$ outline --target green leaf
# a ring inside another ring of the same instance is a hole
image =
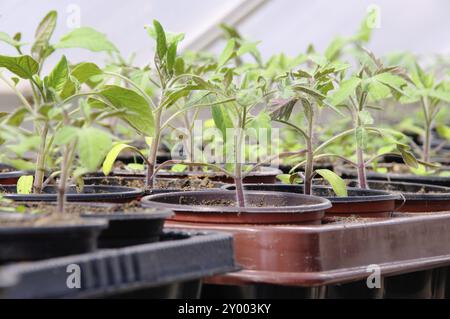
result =
[[[43,19],[40,23],[35,33],[35,41],[32,46],[31,51],[33,57],[39,61],[46,57],[49,51],[49,42],[54,31],[56,26],[57,18],[57,11],[50,11]]]
[[[78,135],[78,128],[71,126],[64,126],[55,133],[54,140],[55,145],[62,146],[67,144],[73,141]]]
[[[236,43],[235,39],[230,39],[227,43],[226,47],[225,48],[221,54],[218,60],[218,68],[219,68],[227,64],[228,62],[229,61],[236,56],[235,48],[236,44]]]
[[[143,164],[133,163],[129,163],[131,164],[126,165],[126,168],[133,171],[144,171],[145,169],[145,165]]]
[[[331,170],[323,169],[319,169],[321,170],[316,170],[316,173],[323,177],[331,186],[338,197],[346,197],[348,196],[347,187],[345,182],[342,178],[332,171]]]
[[[6,124],[12,126],[19,127],[23,122],[25,118],[25,117],[28,113],[29,112],[27,108],[23,107],[16,110],[12,113],[6,118]]]
[[[16,47],[20,47],[22,44],[21,42],[16,40],[8,35],[8,34],[4,32],[0,32],[0,41],[4,42],[12,46]]]
[[[407,148],[402,147],[398,146],[400,147],[397,147],[401,154],[403,159],[404,163],[410,167],[416,169],[419,167],[419,164],[413,153],[406,149]]]
[[[126,121],[139,132],[146,136],[154,136],[154,129],[155,125],[154,121],[154,117],[150,107],[144,97],[132,90],[113,85],[104,87],[106,88],[99,93],[117,109],[125,109],[127,112],[122,118]]]
[[[177,44],[183,40],[186,34],[182,33],[175,33],[167,31],[164,31],[166,39],[168,45]],[[157,40],[157,33],[154,27],[152,26],[146,25],[145,28],[149,36],[156,40]]]
[[[69,69],[67,60],[64,54],[58,63],[53,69],[49,75],[43,80],[47,88],[51,88],[59,95],[63,90],[65,86],[66,82],[69,78]]]
[[[96,65],[97,64],[87,62],[83,62],[74,67],[74,68],[71,73],[73,77],[77,79],[80,84],[88,82],[92,77],[97,76],[103,74],[102,70]]]
[[[334,105],[335,106],[340,104],[344,102],[354,93],[356,89],[361,83],[361,79],[360,79],[356,77],[353,77],[349,79],[342,82],[338,90],[337,90],[333,93],[331,97],[330,104]]]
[[[186,171],[186,170],[188,166],[186,165],[180,164],[176,164],[171,167],[171,171],[174,172],[182,172]]]
[[[63,36],[55,46],[55,48],[83,48],[95,52],[100,52],[104,51],[109,52],[118,52],[117,48],[107,38],[104,34],[99,32],[92,28],[88,27],[81,27],[74,30]]]
[[[165,33],[163,28],[161,24],[157,20],[153,20],[153,23],[154,29],[156,33],[156,42],[157,46],[156,48],[157,54],[160,60],[163,60],[167,52],[167,42]]]
[[[450,140],[450,127],[445,125],[438,125],[436,128],[439,135],[443,138],[447,140]]]
[[[226,142],[226,135],[227,128],[233,128],[234,126],[230,116],[229,115],[227,109],[224,105],[215,105],[211,107],[212,117],[216,126],[221,132],[223,136],[223,141]]]
[[[117,144],[112,147],[106,156],[105,160],[103,161],[102,170],[105,176],[109,175],[119,154],[125,150],[129,150],[135,152],[139,154],[139,150],[136,148],[132,146],[125,144]]]
[[[327,97],[320,92],[312,88],[302,85],[294,85],[293,88],[294,90],[303,92],[315,98],[315,99],[322,100],[326,98]]]
[[[177,51],[177,45],[178,44],[174,43],[170,45],[167,54],[167,68],[171,74],[173,74],[173,70],[175,63]]]
[[[105,157],[107,153],[111,148],[112,143],[111,136],[105,132],[99,129],[91,127],[79,129],[78,134],[78,153],[80,162],[84,168],[90,171],[95,171],[100,165]]]
[[[25,175],[27,176],[21,176],[18,181],[17,184],[17,194],[31,194],[32,192],[34,177],[30,175]]]
[[[19,56],[15,57],[5,56],[0,55],[0,67],[4,67],[21,78],[26,79],[32,79],[33,75],[37,74],[39,69],[39,65],[31,56],[27,55]]]

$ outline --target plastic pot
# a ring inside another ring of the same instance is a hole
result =
[[[398,182],[402,182],[420,184],[441,186],[450,187],[450,177],[432,176],[421,176],[409,174],[398,174],[392,173],[386,174],[371,172],[367,172],[367,178],[371,180],[376,180]],[[357,178],[357,174],[355,170],[348,168],[340,168],[340,171],[343,178],[353,179]]]
[[[78,193],[75,186],[71,186],[68,190],[66,197],[68,202],[110,202],[123,203],[132,201],[141,197],[143,193],[142,190],[135,188],[108,186],[85,186],[83,189],[83,193]],[[3,197],[17,201],[46,202],[53,202],[57,200],[57,186],[46,186],[41,194],[16,194],[16,185],[7,186],[3,185],[0,185],[0,193],[2,193]]]
[[[447,283],[440,270],[450,267],[450,214],[415,215],[411,217],[399,214],[399,218],[383,219],[364,219],[320,225],[227,225],[178,222],[168,221],[167,226],[185,229],[199,229],[232,233],[234,237],[237,262],[243,267],[242,271],[207,279],[205,283],[215,285],[215,295],[203,297],[221,297],[238,291],[250,293],[249,297],[275,298],[281,296],[292,298],[298,297],[319,298],[363,297],[367,298],[424,297],[442,296],[441,288]],[[382,289],[368,289],[366,283],[371,265],[378,265],[382,279]],[[236,298],[239,294],[227,295]]]
[[[349,197],[335,197],[331,187],[327,186],[313,186],[313,195],[327,198],[332,203],[332,207],[326,210],[326,217],[342,217],[355,216],[367,218],[383,218],[390,217],[393,212],[396,211],[396,201],[401,196],[391,194],[387,192],[376,190],[366,190],[355,188],[348,188]],[[273,185],[250,184],[245,186],[245,189],[252,191],[265,191],[303,194],[304,189],[302,185],[273,184]],[[222,188],[229,190],[235,190],[235,185],[227,185]]]
[[[0,173],[0,185],[16,185],[20,177],[28,174],[27,172],[23,171],[12,171],[10,172],[6,172]]]
[[[165,219],[173,215],[172,211],[157,209],[146,209],[141,212],[126,212],[120,211],[120,206],[118,211],[111,213],[103,213],[97,212],[91,213],[87,212],[81,215],[81,217],[98,219],[99,218],[109,221],[109,226],[101,232],[98,242],[99,248],[117,248],[156,242],[159,240],[163,230]],[[89,205],[85,208],[89,212]]]
[[[0,268],[0,288],[3,282],[2,278],[15,278],[15,283],[4,284],[4,297],[17,299],[32,298],[163,298],[198,298],[200,294],[201,282],[204,277],[225,273],[236,270],[233,251],[233,241],[229,234],[205,232],[165,230],[160,242],[124,248],[102,250],[82,255],[58,258],[28,263],[21,263],[13,264]],[[81,289],[72,289],[67,286],[67,265],[75,264],[79,266],[82,276]]]
[[[234,224],[284,224],[319,223],[323,217],[325,210],[331,207],[331,203],[326,199],[318,197],[287,193],[265,192],[246,192],[247,207],[244,208],[236,207],[236,202],[235,193],[223,190],[212,191],[184,192],[161,194],[144,197],[141,202],[144,207],[168,208],[175,212],[175,216],[171,220],[186,222],[203,223]],[[208,206],[209,202],[213,204]]]
[[[33,225],[3,226],[0,222],[0,264],[23,261],[29,261],[38,260],[62,256],[80,254],[94,251],[97,247],[97,239],[101,231],[107,227],[107,221],[99,219],[92,219],[74,223],[70,222],[64,223],[51,224],[40,226]],[[21,214],[2,213],[0,216],[0,220],[26,219],[30,221],[41,217],[34,215]]]
[[[409,212],[413,213],[418,212],[437,212],[450,211],[450,188],[432,185],[418,184],[398,182],[378,181],[369,181],[369,187],[372,189],[382,190],[402,194],[402,198],[397,200],[398,212]],[[350,186],[358,185],[356,181],[351,181],[349,185]]]

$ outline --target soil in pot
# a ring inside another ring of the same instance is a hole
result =
[[[332,207],[326,210],[326,216],[348,217],[351,216],[367,218],[383,218],[390,217],[392,213],[396,210],[396,200],[401,196],[391,194],[388,192],[376,190],[366,190],[355,188],[348,188],[348,197],[337,197],[331,187],[327,186],[313,186],[313,195],[327,198],[332,203]],[[245,186],[245,189],[252,191],[260,191],[283,192],[288,193],[303,194],[304,189],[302,185],[273,184],[273,185],[250,184]],[[234,190],[234,185],[228,185],[223,187],[229,190]]]
[[[223,173],[219,172],[190,171],[180,172],[173,172],[169,170],[160,170],[157,177],[161,179],[173,179],[177,178],[186,179],[192,178],[201,179],[207,179],[214,182],[230,183],[234,183],[234,180]],[[282,171],[277,168],[269,167],[261,167],[260,169],[250,174],[244,178],[244,183],[258,183],[271,184],[276,183],[278,175],[282,174]],[[112,171],[111,176],[124,177],[139,177],[143,178],[145,175],[144,171],[127,170],[122,167],[115,166],[117,168]],[[91,175],[94,176],[101,177],[102,172],[97,175]]]
[[[397,200],[398,212],[420,212],[424,213],[431,212],[437,212],[450,211],[450,188],[443,187],[432,185],[419,184],[399,182],[377,181],[368,181],[370,189],[387,191],[396,194],[401,194],[402,198]],[[349,184],[350,187],[358,185],[356,181],[351,181]]]
[[[170,210],[143,208],[138,200],[124,204],[100,203],[68,203],[66,206],[67,213],[76,216],[80,216],[84,218],[104,219],[109,222],[108,227],[101,232],[98,241],[99,248],[117,248],[150,243],[158,241],[162,233],[165,219],[173,215]],[[52,212],[56,211],[56,205],[45,203],[34,203],[26,205],[32,208],[48,212]]]
[[[175,212],[175,216],[171,220],[184,222],[203,223],[236,224],[319,224],[324,215],[324,211],[331,207],[331,203],[326,199],[319,197],[288,193],[264,192],[246,192],[246,196],[247,206],[243,208],[236,205],[235,193],[223,190],[211,190],[209,191],[184,192],[161,194],[144,197],[141,201],[144,207],[168,208]]]
[[[85,186],[82,192],[78,192],[77,187],[72,185],[68,190],[66,197],[68,202],[112,202],[125,203],[140,198],[143,194],[142,190],[136,188],[112,186]],[[22,202],[29,201],[34,202],[38,201],[49,202],[55,202],[57,199],[57,186],[48,186],[44,188],[42,193],[38,194],[17,194],[16,185],[4,185],[0,187],[0,192],[4,198]]]
[[[44,259],[69,255],[88,253],[94,251],[97,247],[97,239],[102,229],[106,228],[107,224],[107,220],[95,219],[87,220],[73,215],[35,214],[0,213],[0,264],[15,262],[39,260]]]
[[[190,177],[185,179],[178,178],[172,179],[164,179],[160,178],[156,180],[155,187],[155,192],[174,191],[189,191],[206,189],[219,188],[225,184],[223,183],[212,181],[207,178],[200,178]],[[112,176],[110,177],[86,177],[84,180],[85,185],[102,185],[121,186],[139,188],[145,188],[145,182],[144,177],[122,177]]]

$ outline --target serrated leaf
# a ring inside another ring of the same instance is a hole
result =
[[[34,75],[38,73],[39,65],[32,57],[28,55],[24,55],[15,57],[7,56],[0,55],[0,67],[4,67],[21,78],[26,79],[32,79]]]
[[[44,80],[45,85],[49,88],[51,88],[59,95],[64,88],[66,82],[69,78],[69,69],[67,60],[65,56],[63,55],[60,60],[50,73]]]
[[[101,33],[94,29],[90,27],[82,27],[75,29],[62,37],[59,41],[54,47],[57,48],[81,48],[89,50],[95,52],[100,52],[104,51],[109,52],[118,52],[118,51],[114,44],[108,40],[105,34]]]
[[[336,106],[342,103],[348,99],[354,93],[356,89],[361,83],[361,79],[360,79],[356,77],[353,77],[349,79],[342,82],[340,86],[332,95],[330,100],[330,104]]]
[[[144,97],[132,90],[113,85],[105,87],[100,93],[103,97],[117,109],[124,109],[128,112],[121,117],[140,133],[146,136],[154,136],[154,117],[150,107]]]
[[[32,192],[34,177],[30,175],[24,175],[26,176],[22,176],[18,179],[16,188],[17,194],[31,194]]]
[[[331,186],[333,190],[338,197],[346,197],[348,196],[347,187],[345,182],[342,178],[332,171],[331,170],[323,169],[319,169],[321,170],[316,170],[316,173],[323,177]]]
[[[95,64],[93,63],[86,62],[82,62],[74,67],[72,71],[71,70],[71,75],[78,80],[79,83],[82,84],[88,82],[92,77],[97,76],[103,74],[102,70]]]

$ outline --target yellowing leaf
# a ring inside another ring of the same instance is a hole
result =
[[[17,194],[31,194],[33,185],[34,177],[30,175],[25,175],[27,176],[21,176],[18,181],[17,184]]]

